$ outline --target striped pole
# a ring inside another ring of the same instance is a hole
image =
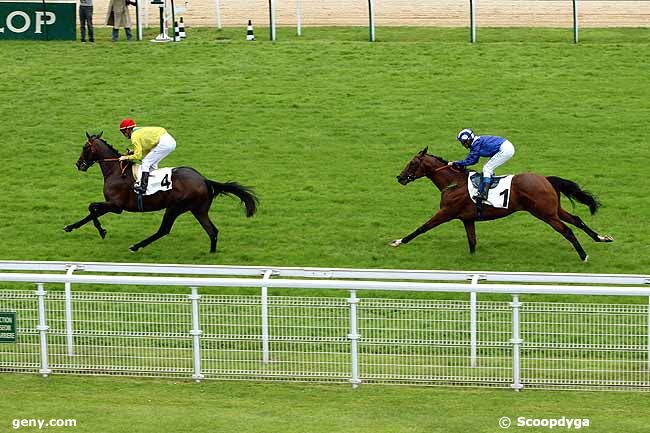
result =
[[[249,18],[247,28],[247,33],[246,40],[249,41],[255,41],[254,31],[253,29],[252,22]]]
[[[186,34],[185,29],[183,17],[181,15],[179,25],[179,35],[181,39],[185,39],[186,38]]]

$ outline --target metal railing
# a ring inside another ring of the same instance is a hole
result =
[[[201,379],[235,379],[349,382],[355,387],[362,383],[404,383],[408,384],[579,389],[650,389],[650,310],[647,303],[633,304],[547,302],[535,299],[541,294],[606,295],[650,297],[649,276],[639,275],[565,274],[249,267],[43,262],[0,262],[0,281],[12,287],[0,291],[0,312],[17,312],[18,336],[17,344],[0,344],[0,371],[153,376]],[[361,295],[382,290],[416,292],[467,292],[469,300],[389,299]],[[91,284],[124,290],[124,286],[187,287],[187,294],[101,292],[81,291],[77,288]],[[268,295],[271,288],[333,289],[346,291],[349,296],[290,296]],[[220,295],[200,293],[202,287],[236,287],[261,288],[260,295]],[[479,293],[509,294],[511,300],[476,300]]]

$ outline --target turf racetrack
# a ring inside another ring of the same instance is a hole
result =
[[[432,269],[614,273],[648,273],[649,237],[645,223],[650,212],[646,126],[650,105],[648,80],[650,33],[645,29],[583,31],[579,45],[572,45],[569,30],[481,29],[480,44],[470,46],[464,29],[383,29],[376,44],[366,43],[367,29],[310,29],[303,38],[292,37],[293,29],[280,29],[280,42],[244,42],[245,30],[193,30],[182,44],[110,43],[107,31],[98,31],[97,44],[4,42],[0,143],[2,170],[0,259]],[[206,413],[233,410],[237,431],[340,431],[495,432],[500,416],[592,418],[591,432],[646,431],[648,399],[644,395],[530,392],[522,396],[502,391],[372,389],[364,392],[377,395],[367,399],[340,387],[223,384],[223,391],[242,398],[211,400],[222,391],[218,383],[192,388],[181,398],[157,388],[169,386],[163,381],[56,378],[46,381],[34,377],[2,375],[0,388],[10,389],[13,405],[1,407],[0,430],[10,430],[11,418],[79,418],[81,427],[71,431],[126,431],[103,426],[127,412],[118,401],[123,389],[143,387],[141,395],[127,394],[137,413],[169,413],[169,431],[225,431]],[[570,244],[546,225],[526,213],[477,225],[478,251],[470,256],[461,222],[450,222],[395,250],[387,245],[424,223],[438,209],[439,193],[427,179],[402,187],[394,179],[413,154],[428,144],[430,152],[452,160],[465,157],[465,150],[453,140],[459,129],[470,126],[480,134],[505,135],[518,151],[498,174],[532,171],[573,180],[596,195],[604,205],[594,218],[579,204],[574,211],[598,232],[615,236],[613,244],[597,244],[575,230],[591,259],[582,264]],[[214,202],[211,217],[220,230],[218,253],[210,255],[208,237],[190,215],[180,217],[171,234],[134,255],[126,248],[157,230],[162,214],[109,215],[101,219],[109,235],[102,241],[91,224],[69,234],[61,228],[85,216],[89,202],[102,200],[102,178],[97,166],[82,174],[74,166],[88,131],[99,132],[120,150],[129,145],[116,129],[120,120],[129,115],[141,125],[165,125],[179,144],[163,165],[190,165],[214,181],[234,180],[254,187],[262,200],[258,216],[246,220],[237,200],[220,197]],[[375,405],[395,418],[384,423],[371,416],[356,424],[357,413]],[[129,425],[129,431],[161,431],[153,414]],[[195,425],[184,419],[197,400],[204,408]],[[331,424],[338,411],[319,411],[325,404],[344,409],[340,424]],[[305,409],[293,420],[286,420],[288,406]],[[328,422],[309,424],[313,413],[324,413]],[[154,404],[160,390],[165,405]],[[269,400],[250,398],[259,393]]]

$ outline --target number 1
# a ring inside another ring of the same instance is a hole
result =
[[[504,196],[503,205],[504,208],[507,207],[509,191],[509,189],[506,189],[499,194],[503,196]]]

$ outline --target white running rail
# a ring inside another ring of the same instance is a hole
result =
[[[237,379],[332,382],[367,383],[510,387],[516,390],[524,388],[650,390],[650,276],[644,275],[566,274],[215,266],[62,262],[24,262],[0,261],[0,312],[16,312],[18,337],[16,344],[0,344],[0,371],[151,376],[201,379]],[[588,295],[590,302],[558,302],[547,295]],[[214,294],[226,287],[241,287],[247,294]],[[453,300],[432,299],[443,295],[422,295],[422,292],[447,292]],[[380,291],[413,293],[409,298]],[[479,300],[477,294],[489,294],[490,300]],[[604,302],[598,295],[617,296]]]

